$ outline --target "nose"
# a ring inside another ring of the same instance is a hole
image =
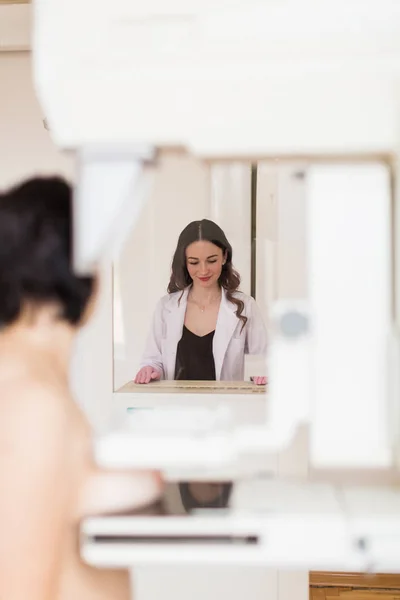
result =
[[[200,276],[206,276],[208,273],[208,265],[205,263],[201,263],[200,266]]]

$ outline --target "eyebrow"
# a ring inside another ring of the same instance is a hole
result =
[[[211,255],[206,258],[208,259],[212,258],[216,258],[219,256],[216,254],[212,255]],[[188,257],[188,260],[199,260],[198,257]]]

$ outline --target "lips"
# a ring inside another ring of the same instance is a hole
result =
[[[202,277],[198,278],[201,280],[199,281],[205,282],[209,281],[211,278],[211,276],[207,277]]]

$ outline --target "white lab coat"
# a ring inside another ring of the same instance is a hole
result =
[[[248,321],[242,330],[243,323],[235,314],[237,306],[227,300],[225,291],[223,290],[213,342],[213,353],[217,380],[234,381],[240,381],[244,379],[244,354],[265,354],[267,347],[267,332],[260,311],[254,299],[241,292],[235,292],[235,297],[240,298],[244,303],[243,315],[247,316]],[[177,347],[182,335],[186,311],[189,288],[182,292],[177,292],[165,296],[158,302],[140,366],[151,366],[161,371],[163,379],[173,380],[175,375],[175,367]]]

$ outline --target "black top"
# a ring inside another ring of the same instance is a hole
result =
[[[215,330],[204,336],[198,336],[184,326],[182,336],[178,344],[177,349],[175,372],[175,380],[216,380],[215,365],[212,349]],[[216,508],[225,508],[229,500],[232,488],[232,483],[221,483],[216,497],[210,502],[200,502],[192,493],[191,487],[189,482],[180,482],[179,487],[182,503],[187,512],[195,509]]]
[[[208,381],[216,379],[215,367],[212,347],[215,330],[204,336],[199,336],[193,333],[184,326],[182,336],[178,344],[177,349],[175,372],[175,380],[187,380]]]

